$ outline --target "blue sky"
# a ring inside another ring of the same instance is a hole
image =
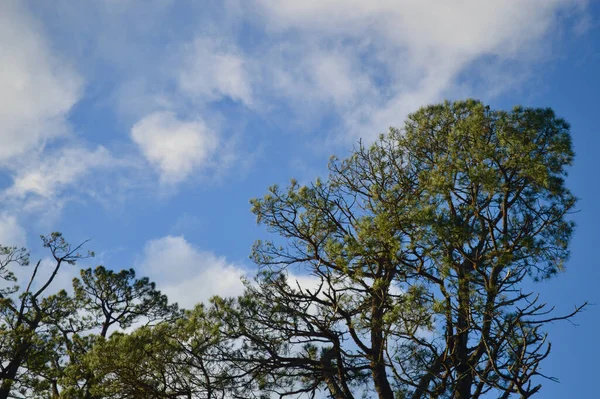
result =
[[[494,107],[549,106],[571,123],[577,157],[567,182],[581,200],[574,218],[578,225],[566,274],[536,286],[545,300],[564,312],[586,300],[600,304],[597,283],[600,279],[597,257],[599,183],[597,161],[600,151],[597,118],[600,95],[600,4],[573,0],[436,1],[432,0],[379,1],[259,0],[184,1],[156,0],[24,1],[2,0],[0,8],[0,243],[26,245],[41,257],[38,235],[59,229],[74,243],[91,237],[90,247],[99,255],[92,261],[114,269],[132,267],[156,280],[167,295],[187,306],[216,294],[231,295],[240,292],[239,277],[253,273],[248,257],[253,240],[266,236],[249,211],[249,198],[262,196],[270,184],[284,184],[293,177],[306,184],[324,173],[329,155],[346,156],[360,137],[368,143],[391,126],[400,126],[406,114],[422,105],[447,99],[478,98]],[[564,322],[550,326],[553,351],[542,371],[560,378],[561,384],[546,383],[541,398],[596,397],[598,307],[592,306],[576,320],[578,328]],[[65,285],[77,271],[73,270],[61,280]]]

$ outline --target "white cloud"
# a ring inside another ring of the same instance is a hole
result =
[[[287,96],[293,101],[315,109],[322,108],[329,101],[340,110],[352,109],[365,100],[365,96],[370,97],[378,95],[371,78],[364,70],[359,55],[353,50],[338,47],[325,49],[313,48],[302,43],[295,43],[294,46],[287,46],[269,54],[265,63],[261,58],[254,61],[261,65],[255,65],[255,69],[263,71],[262,81],[271,85],[276,97]]]
[[[93,170],[114,165],[115,161],[106,148],[99,146],[94,151],[81,147],[65,147],[58,150],[52,157],[47,154],[36,161],[27,160],[27,164],[19,165],[13,165],[16,170],[13,185],[5,191],[4,196],[15,198],[23,198],[29,194],[33,194],[48,199],[52,199],[62,192],[65,188],[79,181]]]
[[[510,89],[510,86],[497,87],[510,79],[476,77],[487,83],[487,87],[470,88],[458,79],[476,61],[486,58],[495,61],[485,63],[496,74],[500,69],[495,65],[511,60],[517,62],[523,70],[532,61],[549,55],[546,38],[559,21],[561,12],[584,13],[584,2],[577,0],[507,0],[489,1],[471,0],[456,2],[433,0],[396,0],[362,1],[358,0],[304,1],[284,0],[280,1],[256,0],[264,17],[268,32],[274,37],[294,38],[297,52],[283,46],[270,55],[270,59],[258,61],[265,64],[262,76],[273,76],[275,89],[284,88],[292,102],[304,101],[308,97],[329,101],[336,107],[345,125],[342,130],[352,139],[370,132],[376,134],[392,125],[399,125],[407,113],[425,104],[441,100],[460,85],[462,95],[491,95]],[[515,73],[513,68],[501,72],[506,75]],[[487,68],[481,68],[477,74],[485,74]]]
[[[25,231],[19,224],[16,217],[6,212],[2,212],[4,213],[0,213],[0,245],[5,246],[13,246],[24,247],[26,244],[26,236]]]
[[[138,121],[131,129],[132,140],[136,143],[145,157],[158,170],[162,183],[179,183],[194,171],[206,166],[217,149],[219,142],[217,135],[200,119],[185,121],[178,119],[173,112],[155,112]]]
[[[374,33],[396,44],[409,46],[413,52],[427,54],[431,48],[446,49],[451,52],[460,52],[465,54],[492,51],[504,53],[516,49],[523,42],[534,40],[547,29],[554,17],[558,7],[568,4],[576,5],[580,2],[565,0],[502,0],[481,2],[477,0],[470,0],[452,3],[441,0],[384,0],[368,2],[360,0],[333,0],[329,1],[309,0],[301,2],[286,0],[275,2],[264,0],[257,0],[269,17],[272,25],[282,29],[291,27],[306,28],[329,34],[345,34],[357,37],[363,36],[365,31]]]
[[[161,238],[148,241],[144,248],[142,255],[138,263],[138,270],[140,275],[147,275],[157,283],[159,289],[168,296],[170,300],[185,308],[190,308],[200,302],[206,301],[214,295],[227,296],[235,296],[243,293],[243,286],[241,279],[246,273],[240,266],[229,263],[225,258],[217,256],[211,252],[201,250],[186,241],[183,236],[166,236]]]
[[[212,101],[227,97],[248,105],[252,104],[252,91],[249,83],[250,81],[246,67],[244,58],[234,46],[226,44],[223,40],[206,37],[199,37],[183,47],[182,56],[176,60],[180,63],[177,81],[182,94],[204,101]]]
[[[78,74],[70,67],[68,62],[59,56],[48,46],[36,23],[21,7],[20,2],[8,0],[0,2],[0,63],[2,70],[0,77],[0,147],[0,163],[4,163],[9,159],[60,135],[66,133],[66,119],[69,111],[79,98],[82,81]]]
[[[326,53],[324,54],[315,54],[309,61],[310,69],[315,80],[315,84],[327,91],[327,95],[333,99],[336,104],[343,107],[345,102],[354,98],[361,89],[369,86],[368,77],[360,74],[355,71],[348,57],[343,55],[332,53]]]
[[[382,38],[388,44],[407,49],[410,55],[396,66],[400,69],[412,64],[421,66],[432,59],[452,63],[459,57],[458,63],[468,62],[471,57],[484,54],[513,55],[540,38],[554,22],[558,11],[565,6],[578,7],[582,2],[575,0],[503,0],[488,1],[470,0],[455,2],[439,0],[384,0],[368,2],[359,0],[333,0],[329,1],[309,0],[301,2],[286,0],[276,2],[258,0],[273,26],[282,29],[292,28],[307,29],[328,35],[341,35],[359,38],[369,37],[371,41]],[[445,60],[445,56],[450,56],[451,60]],[[393,63],[399,60],[388,60]]]

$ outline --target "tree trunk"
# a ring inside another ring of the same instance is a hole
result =
[[[458,308],[455,352],[456,352],[456,386],[454,390],[453,399],[471,399],[471,388],[473,377],[469,362],[468,349],[469,330],[470,322],[470,290],[468,264],[465,262],[458,266]]]
[[[384,356],[385,342],[383,335],[383,317],[385,300],[384,296],[388,287],[386,285],[384,288],[372,293],[372,300],[371,341],[371,346],[370,365],[375,389],[378,395],[379,399],[394,399],[394,395],[388,380]]]
[[[22,342],[19,349],[16,351],[15,355],[3,372],[1,378],[2,379],[0,387],[0,399],[8,399],[10,396],[11,390],[18,372],[19,368],[24,360],[28,345],[24,345]]]

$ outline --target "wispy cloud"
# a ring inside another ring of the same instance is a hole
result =
[[[514,79],[515,68],[501,71],[495,66],[512,60],[524,66],[548,56],[552,51],[546,38],[561,17],[574,12],[584,15],[583,1],[558,0],[542,1],[534,0],[484,1],[472,0],[452,3],[433,0],[378,1],[340,0],[326,1],[309,0],[301,2],[289,0],[275,2],[256,0],[270,36],[294,42],[294,50],[281,50],[260,61],[264,76],[276,77],[274,88],[283,87],[290,101],[299,105],[308,96],[330,102],[342,121],[340,131],[345,138],[372,137],[391,125],[399,125],[406,114],[422,105],[450,96],[459,85],[461,95],[491,95],[510,89],[505,83]],[[486,81],[484,68],[477,73],[477,91],[462,76],[474,62],[485,58],[490,71],[507,75],[507,79],[496,78]],[[480,80],[487,82],[483,88]]]
[[[52,229],[59,219],[66,204],[72,201],[80,201],[92,198],[105,205],[108,199],[114,207],[118,202],[120,193],[126,188],[130,190],[130,182],[126,187],[120,179],[125,176],[131,181],[135,167],[134,163],[115,158],[104,146],[98,146],[93,149],[80,145],[59,143],[53,146],[39,151],[30,151],[28,155],[14,158],[5,170],[11,177],[11,184],[0,192],[1,210],[18,218],[32,219],[37,228]],[[106,195],[106,185],[110,185],[109,196]]]
[[[0,148],[0,164],[5,164],[14,157],[21,155],[32,148],[41,146],[49,140],[65,134],[68,130],[67,116],[70,110],[80,97],[82,86],[82,79],[67,60],[56,53],[45,39],[37,22],[21,8],[22,2],[8,0],[0,2],[0,63],[2,70],[0,77]]]
[[[190,43],[185,44],[177,55],[178,70],[177,75],[177,82],[182,94],[199,101],[204,102],[219,100],[223,98],[229,98],[235,101],[239,101],[250,106],[252,102],[252,90],[250,86],[250,80],[244,58],[236,47],[222,39],[209,37],[198,37]]]
[[[22,164],[15,165],[15,174],[12,185],[4,193],[5,197],[22,199],[28,195],[33,195],[49,199],[53,199],[71,185],[76,184],[88,174],[100,168],[107,168],[115,165],[115,161],[106,148],[99,146],[93,150],[82,147],[63,147],[51,156],[34,156]]]

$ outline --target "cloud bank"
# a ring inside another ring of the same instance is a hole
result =
[[[242,295],[243,285],[241,279],[246,273],[242,267],[230,263],[223,257],[219,257],[209,251],[204,251],[191,244],[182,236],[165,236],[147,242],[137,264],[140,274],[148,275],[152,279],[160,283],[158,288],[168,296],[170,300],[185,308],[192,308],[196,303],[208,301],[213,295],[228,296]]]

